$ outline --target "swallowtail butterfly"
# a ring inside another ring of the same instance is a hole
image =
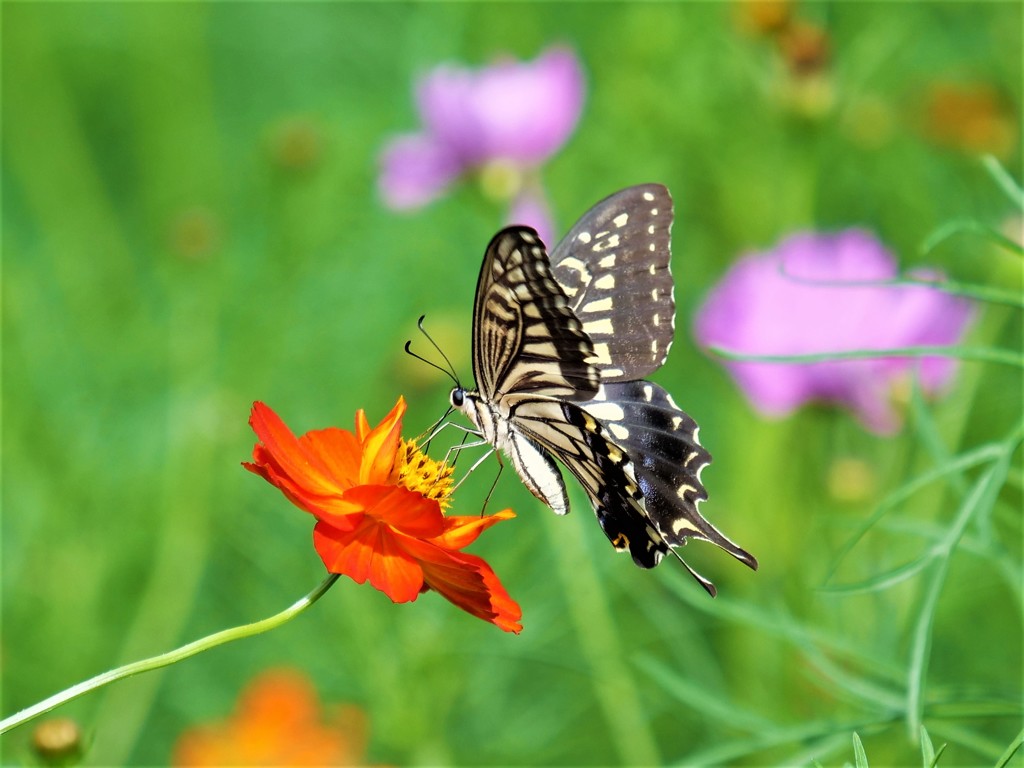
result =
[[[528,489],[558,515],[570,511],[565,486],[555,458],[583,485],[606,536],[618,551],[628,550],[637,566],[651,569],[670,551],[690,538],[706,539],[756,570],[756,559],[723,535],[698,512],[698,504],[708,497],[699,477],[711,456],[698,442],[698,427],[663,388],[643,379],[664,363],[674,336],[674,287],[669,265],[672,200],[665,186],[649,184],[627,188],[598,203],[583,216],[549,255],[534,229],[521,225],[500,230],[487,247],[476,290],[472,335],[472,364],[477,390],[454,387],[450,403],[467,416],[483,439],[506,454]],[[713,584],[682,562],[709,593],[715,595]]]

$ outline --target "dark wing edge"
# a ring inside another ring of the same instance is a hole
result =
[[[668,188],[658,184],[643,184],[624,189],[602,200],[586,212],[551,252],[552,272],[569,298],[571,307],[594,345],[593,364],[600,370],[603,381],[640,380],[661,366],[666,359],[674,337],[674,284],[670,269],[673,204]]]

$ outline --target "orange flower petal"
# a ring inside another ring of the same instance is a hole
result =
[[[395,406],[376,428],[367,431],[366,416],[361,410],[357,416],[356,430],[363,447],[363,452],[360,470],[360,484],[383,484],[387,482],[395,461],[401,438],[402,418],[406,410],[404,398],[400,396]]]
[[[329,428],[309,432],[299,438],[299,442],[319,461],[337,484],[343,488],[352,487],[358,483],[361,448],[357,439],[350,431],[337,428]]]
[[[357,583],[364,583],[369,579],[372,586],[383,592],[396,603],[413,601],[417,598],[423,586],[423,572],[418,563],[401,548],[395,545],[395,534],[370,516],[365,516],[359,526],[352,532],[341,532],[321,522],[314,529],[314,546],[329,572],[342,574],[351,578]]]
[[[411,539],[402,539],[401,543],[421,565],[426,585],[466,612],[490,622],[504,630],[517,633],[521,631],[521,609],[509,595],[489,565],[481,558],[465,553],[448,551],[430,543]]]
[[[440,510],[439,503],[400,486],[366,485],[351,489],[344,494],[344,499],[360,506],[362,510],[400,533],[423,539],[428,539],[445,534],[446,520]]]
[[[277,470],[272,473],[289,479],[292,484],[321,495],[325,495],[342,491],[322,462],[301,443],[273,410],[261,402],[254,402],[252,410],[250,424],[263,446],[262,452],[257,445],[252,458],[258,463],[271,457],[270,465]]]
[[[512,509],[506,509],[491,515],[485,516],[449,516],[444,518],[444,525],[445,529],[442,534],[431,539],[432,542],[445,549],[460,550],[472,543],[485,530],[498,522],[516,517]]]
[[[317,695],[312,683],[304,676],[294,671],[284,669],[265,672],[244,691],[240,698],[238,706],[239,716],[265,727],[276,724],[285,726],[285,730],[300,726],[307,722],[314,722],[318,715]]]
[[[358,409],[355,415],[355,432],[357,439],[361,446],[365,441],[367,436],[371,430],[364,409]]]
[[[370,582],[373,587],[383,592],[397,603],[414,601],[422,591],[424,580],[424,573],[420,564],[412,559],[398,541],[399,537],[383,526],[381,527],[388,532],[381,535],[379,539],[379,548],[370,562]]]
[[[339,494],[324,496],[311,492],[288,476],[270,454],[258,444],[253,451],[257,463],[242,462],[244,468],[262,477],[279,489],[296,506],[320,518],[330,518],[334,519],[363,511],[361,506],[344,500]],[[351,524],[336,521],[332,524],[345,528],[350,528]]]

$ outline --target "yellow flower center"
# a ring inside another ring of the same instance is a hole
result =
[[[402,439],[392,473],[397,473],[397,484],[425,497],[438,501],[442,510],[450,506],[450,496],[453,484],[452,476],[454,468],[442,462],[432,459],[421,451],[413,440]]]

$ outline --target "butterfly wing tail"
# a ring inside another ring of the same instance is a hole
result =
[[[701,472],[711,461],[710,454],[700,444],[696,422],[680,409],[664,389],[648,381],[605,383],[594,400],[584,404],[587,411],[601,420],[613,438],[632,458],[638,483],[642,491],[646,511],[669,547],[683,546],[689,538],[699,538],[716,545],[755,571],[758,565],[755,557],[725,536],[700,513],[698,505],[708,497],[700,478]],[[706,580],[693,574],[707,588]]]

